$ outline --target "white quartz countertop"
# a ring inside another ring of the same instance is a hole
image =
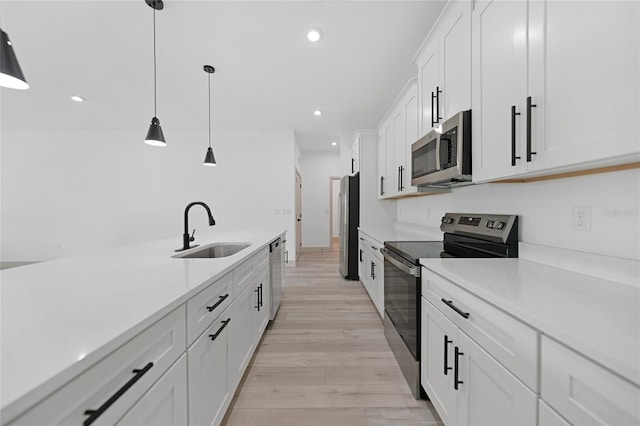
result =
[[[380,243],[384,243],[386,241],[416,241],[420,240],[427,241],[442,241],[442,233],[431,230],[421,229],[416,226],[414,230],[410,227],[378,227],[362,226],[357,229]]]
[[[2,414],[5,419],[24,410],[80,373],[238,265],[281,235],[284,231],[214,231],[198,235],[194,243],[203,246],[217,242],[250,243],[249,247],[231,256],[214,259],[186,259],[172,258],[182,242],[181,236],[85,256],[72,257],[0,271],[1,341],[0,381]]]
[[[640,287],[606,280],[520,259],[447,259],[421,259],[420,264],[479,297],[511,314],[556,340],[570,347],[640,386]]]

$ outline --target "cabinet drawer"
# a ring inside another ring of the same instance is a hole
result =
[[[246,261],[241,265],[234,269],[233,274],[233,285],[234,289],[233,291],[235,295],[239,295],[252,281],[263,268],[269,264],[269,250],[266,246],[258,253]]]
[[[81,425],[91,416],[85,415],[85,410],[98,410],[103,407],[103,413],[95,420],[94,425],[114,425],[156,381],[161,377],[186,349],[186,317],[184,305],[175,310],[145,330],[21,416],[10,425]],[[108,401],[117,394],[121,395],[109,406]]]
[[[543,335],[541,346],[541,397],[561,415],[573,424],[640,425],[640,388],[639,388],[574,351]]]
[[[383,257],[379,249],[385,245],[365,234],[360,234],[362,244],[364,249],[370,252],[377,259],[381,262],[383,262]]]
[[[233,291],[233,273],[231,272],[220,279],[216,281],[192,298],[187,301],[187,329],[188,345],[191,345],[200,334],[230,305],[234,298]]]
[[[537,372],[538,336],[537,331],[529,327],[513,317],[457,286],[451,282],[425,268],[422,268],[422,292],[424,297],[440,310],[461,329],[535,392],[537,388]],[[460,314],[453,307],[469,315],[467,319]],[[445,303],[443,299],[451,303]]]

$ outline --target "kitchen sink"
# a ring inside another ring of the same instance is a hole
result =
[[[176,258],[221,258],[230,256],[250,246],[250,243],[213,243],[215,244],[208,245],[186,254],[181,254],[172,256]]]

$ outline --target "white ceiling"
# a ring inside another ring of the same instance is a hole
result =
[[[201,69],[205,63],[217,68],[212,77],[212,130],[295,130],[303,150],[332,149],[330,143],[340,132],[361,128],[375,128],[399,92],[416,71],[409,63],[444,5],[444,1],[227,1],[201,1],[165,0],[165,9],[157,13],[158,115],[169,143],[172,130],[207,130],[207,74]],[[24,1],[0,1],[0,24],[10,37],[24,73],[31,87],[28,91],[2,89],[2,130],[118,130],[146,132],[153,113],[152,9],[142,0],[112,1]],[[314,45],[305,38],[311,27],[321,28],[324,37]],[[68,99],[73,93],[85,97],[87,102],[80,104]],[[316,108],[324,112],[320,118],[312,115]]]

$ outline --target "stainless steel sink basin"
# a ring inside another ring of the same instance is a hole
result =
[[[221,258],[230,256],[250,246],[250,243],[213,243],[215,244],[208,245],[186,254],[179,254],[173,257],[180,258]]]

